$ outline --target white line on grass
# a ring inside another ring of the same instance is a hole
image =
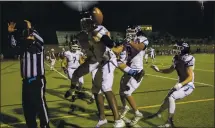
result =
[[[179,105],[184,104],[197,103],[201,102],[214,101],[214,98],[209,98],[211,99],[205,99],[195,100],[180,102],[175,103]],[[50,120],[62,119],[66,119],[76,117],[75,115],[70,115],[66,116],[54,117],[50,118]],[[13,126],[16,125],[20,124],[24,124],[27,122],[23,121],[22,122],[12,123],[5,124],[1,124],[0,127],[5,127],[9,126],[10,127],[9,125]],[[160,107],[160,104],[156,104],[158,105],[154,105],[146,106],[138,107],[138,109],[147,109]],[[81,116],[88,116],[92,113],[84,113],[82,114],[78,114]],[[105,111],[105,113],[109,113],[112,111],[108,110],[110,111]],[[36,121],[39,122],[39,120]]]
[[[157,77],[165,79],[175,80],[179,80],[174,78],[169,77],[165,77],[163,76],[150,74],[145,74],[149,76]],[[194,82],[194,83],[207,86],[214,87],[214,85],[204,83],[198,82]]]
[[[54,68],[53,70],[65,78],[69,80],[70,79],[63,74],[58,71]],[[49,67],[51,66],[46,63],[45,64]]]
[[[200,69],[195,68],[194,70],[195,72],[195,70],[198,71],[210,72],[214,73],[214,70],[210,70]],[[164,67],[170,67],[170,65],[164,65],[161,63],[162,64],[157,64],[157,66]]]

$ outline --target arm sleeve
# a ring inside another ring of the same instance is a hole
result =
[[[35,38],[35,44],[39,47],[41,48],[43,46],[44,42],[43,38],[40,36],[36,30],[32,30],[32,34]]]

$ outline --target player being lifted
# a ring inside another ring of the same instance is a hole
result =
[[[156,71],[162,73],[170,73],[176,70],[178,75],[178,81],[174,87],[170,90],[168,94],[165,98],[162,105],[161,106],[157,113],[149,117],[150,118],[158,116],[158,117],[162,116],[160,115],[168,106],[169,112],[169,114],[168,119],[166,124],[159,126],[162,127],[174,127],[173,121],[173,117],[175,112],[175,106],[176,108],[175,100],[183,99],[185,97],[191,94],[193,91],[195,87],[194,84],[194,72],[193,72],[195,64],[195,59],[192,55],[188,54],[190,53],[190,47],[187,43],[183,41],[184,42],[178,42],[177,45],[177,50],[176,48],[177,53],[173,58],[173,63],[171,67],[166,69],[159,69],[157,66],[153,65],[152,68]]]
[[[127,54],[127,57],[125,57],[126,55],[126,53],[123,51],[120,56],[120,61],[125,62],[127,61],[127,65],[129,65],[132,69],[139,70],[137,71],[143,70],[143,57],[145,53],[145,50],[148,44],[149,44],[148,40],[144,35],[139,25],[135,27],[129,27],[126,32],[127,44],[124,46],[126,50]],[[133,126],[141,119],[143,118],[143,115],[138,110],[134,99],[132,95],[132,94],[139,86],[142,80],[142,79],[138,82],[132,77],[125,73],[122,77],[121,79],[120,90],[120,96],[123,107],[121,118],[123,119],[128,111],[130,110],[129,106],[126,105],[126,101],[127,101],[133,110],[135,115],[134,119],[131,121],[130,125]]]
[[[104,112],[104,100],[102,92],[104,93],[110,107],[113,113],[115,122],[113,127],[124,127],[125,125],[124,121],[120,119],[117,102],[115,97],[112,91],[112,87],[114,75],[115,65],[117,65],[117,61],[116,56],[113,50],[119,54],[122,50],[123,47],[116,43],[111,40],[109,31],[103,26],[101,25],[103,20],[103,15],[99,8],[93,8],[92,12],[83,13],[85,14],[81,20],[81,24],[82,32],[78,36],[81,47],[85,50],[87,54],[87,58],[85,62],[74,72],[72,80],[73,84],[70,90],[66,91],[65,98],[71,96],[71,92],[73,91],[79,77],[83,76],[91,72],[92,76],[93,83],[92,92],[94,95],[97,106],[99,113],[99,121],[96,127],[99,127],[107,122]],[[137,81],[139,81],[144,71],[138,72],[127,68],[127,72],[136,78]],[[121,48],[115,48],[119,46]],[[123,67],[126,68],[127,66]]]
[[[54,69],[55,64],[56,60],[55,54],[54,50],[55,51],[52,47],[50,54],[50,59],[51,63],[50,70],[53,71]]]

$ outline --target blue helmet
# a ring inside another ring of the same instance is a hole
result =
[[[175,44],[173,49],[175,49],[177,54],[178,54],[182,55],[190,53],[190,45],[184,41],[180,41]]]

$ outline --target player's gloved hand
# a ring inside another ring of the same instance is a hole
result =
[[[151,65],[151,69],[152,67],[155,71],[159,72],[160,71],[158,67],[155,65]]]
[[[174,86],[175,90],[179,90],[182,86],[182,84],[180,83],[178,83]]]

